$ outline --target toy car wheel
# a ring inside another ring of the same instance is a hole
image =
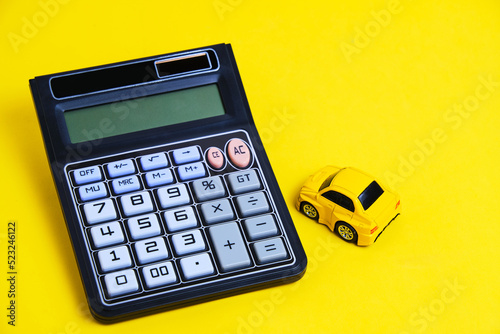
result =
[[[356,242],[357,240],[357,234],[356,230],[346,223],[340,222],[341,223],[337,223],[336,228],[337,233],[339,234],[341,238],[348,242]]]
[[[317,220],[318,220],[319,216],[318,212],[314,206],[307,202],[303,202],[301,205],[301,211],[307,216],[312,219]]]

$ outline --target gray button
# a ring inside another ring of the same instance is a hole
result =
[[[267,240],[256,242],[253,246],[258,264],[263,264],[267,263],[274,262],[285,259],[288,257],[282,238],[275,238]]]
[[[232,192],[235,194],[240,194],[256,190],[261,189],[261,184],[256,171],[254,170],[247,170],[249,171],[244,171],[230,174],[228,177],[229,184]]]
[[[220,265],[222,271],[227,272],[251,266],[251,261],[241,234],[237,225],[238,224],[233,222],[231,223],[223,224],[212,227],[209,228],[209,234],[213,243],[218,262]]]
[[[259,193],[254,193],[247,195],[241,196],[236,198],[236,202],[240,213],[242,217],[247,217],[263,213],[270,211],[270,207],[265,195],[264,192],[257,192]]]
[[[234,213],[232,209],[231,205],[228,199],[221,199],[214,201],[205,203],[201,205],[201,211],[205,220],[206,224],[211,224],[230,220],[234,218]]]
[[[197,198],[199,201],[203,201],[210,200],[222,197],[225,195],[225,190],[222,182],[220,177],[216,176],[215,177],[211,177],[197,180],[193,182],[193,188]]]
[[[262,239],[267,237],[274,236],[278,234],[278,229],[273,215],[264,215],[266,216],[255,217],[257,218],[246,219],[244,222],[245,229],[250,240],[254,241],[255,240]]]

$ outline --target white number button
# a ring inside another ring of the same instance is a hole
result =
[[[139,214],[153,211],[154,209],[150,193],[146,191],[127,195],[121,197],[120,200],[122,205],[123,211],[126,216],[131,216]]]
[[[111,220],[116,219],[117,215],[115,207],[113,201],[110,199],[104,199],[104,200],[93,202],[83,205],[83,209],[86,219],[89,224],[94,224]]]
[[[180,184],[161,188],[158,191],[158,198],[163,209],[168,208],[191,203],[190,202],[190,198],[185,184]]]
[[[124,236],[121,228],[119,222],[108,223],[99,225],[91,228],[90,233],[95,247],[100,248],[123,242],[124,240]]]
[[[135,248],[139,262],[143,264],[154,262],[164,259],[168,258],[168,251],[164,239],[160,237],[139,241],[135,243]]]
[[[167,227],[170,232],[174,232],[198,226],[198,223],[194,212],[192,207],[188,206],[189,207],[184,207],[171,210],[165,212],[164,215]]]
[[[148,215],[140,216],[128,219],[128,226],[131,236],[135,240],[146,238],[158,235],[161,233],[161,230],[157,216],[154,214],[150,214]]]
[[[148,266],[143,268],[142,271],[146,284],[148,288],[153,288],[170,284],[177,283],[177,277],[171,262],[164,262]]]
[[[131,269],[105,275],[104,280],[107,292],[110,297],[114,297],[135,292],[139,290],[139,286],[135,272]]]
[[[101,268],[103,272],[108,272],[129,267],[133,266],[129,251],[127,246],[120,246],[118,247],[112,248],[104,250],[98,252],[97,255]]]
[[[180,256],[196,252],[202,251],[206,249],[205,242],[200,231],[201,230],[192,230],[183,233],[177,234],[172,237],[172,243],[174,246],[175,252]]]

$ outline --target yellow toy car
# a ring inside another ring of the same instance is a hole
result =
[[[340,168],[333,166],[327,166],[310,176],[300,191],[295,207],[310,218],[328,226],[333,231],[337,232],[344,240],[365,246],[372,244],[389,224],[401,213],[400,196],[386,187],[369,175],[355,168],[350,167]]]

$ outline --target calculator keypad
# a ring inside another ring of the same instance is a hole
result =
[[[198,284],[208,284],[221,278],[245,276],[258,271],[289,264],[294,261],[282,223],[255,155],[252,151],[247,134],[241,131],[234,134],[226,134],[88,161],[67,167],[68,182],[73,192],[75,206],[81,219],[81,229],[87,241],[87,247],[96,279],[105,304],[119,303]]]

